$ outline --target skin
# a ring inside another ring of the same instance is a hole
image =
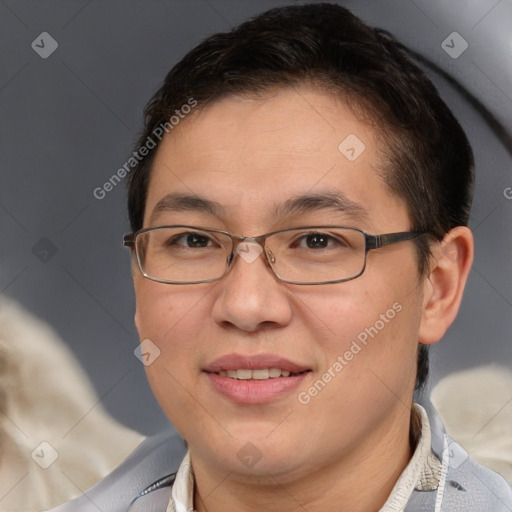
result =
[[[410,414],[416,373],[417,342],[437,343],[456,316],[473,254],[471,232],[461,226],[451,231],[440,245],[434,247],[430,274],[420,279],[413,242],[408,241],[369,252],[366,270],[359,278],[343,283],[306,286],[278,282],[262,255],[251,264],[238,257],[220,282],[190,285],[162,284],[145,279],[134,265],[133,273],[136,295],[136,323],[141,340],[149,338],[161,349],[161,355],[146,369],[149,382],[163,410],[189,444],[196,481],[194,505],[198,511],[308,510],[377,511],[384,503],[411,456],[409,441]],[[382,163],[381,143],[376,128],[359,120],[343,101],[306,85],[299,89],[285,89],[257,99],[234,97],[220,100],[187,118],[166,137],[158,149],[149,186],[144,227],[180,223],[216,228],[249,237],[296,225],[337,224],[355,226],[373,234],[407,231],[410,223],[404,201],[391,194],[378,174]],[[312,369],[299,388],[263,405],[239,405],[218,394],[202,369],[217,357],[231,353],[246,354],[273,353]],[[367,211],[364,217],[325,210],[280,217],[273,216],[273,206],[297,195],[329,191],[342,193]],[[322,376],[362,331],[376,322],[396,302],[403,308],[306,406],[296,398]],[[220,203],[225,211],[219,217],[200,211],[152,213],[157,202],[171,192],[193,193]],[[353,163],[337,149],[348,134],[356,134],[367,148]],[[248,443],[254,445],[262,458],[250,468],[243,464],[236,454]]]

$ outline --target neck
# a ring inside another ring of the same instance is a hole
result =
[[[402,412],[387,425],[383,425],[356,448],[332,464],[320,468],[312,467],[310,473],[294,479],[288,479],[281,475],[269,475],[262,480],[242,478],[232,473],[223,475],[206,465],[199,463],[193,458],[192,463],[195,475],[194,505],[197,512],[224,512],[228,510],[237,510],[241,512],[254,512],[264,510],[271,512],[286,510],[292,512],[336,510],[340,512],[359,512],[378,511],[384,505],[400,475],[408,464],[413,452],[410,442],[410,414]]]

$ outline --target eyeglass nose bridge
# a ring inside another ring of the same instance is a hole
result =
[[[275,257],[271,251],[265,246],[266,237],[265,235],[257,237],[246,237],[240,236],[233,239],[233,248],[228,260],[228,264],[230,265],[234,259],[235,253],[247,263],[252,263],[263,253],[265,253],[266,259],[272,268],[271,264],[275,262]]]

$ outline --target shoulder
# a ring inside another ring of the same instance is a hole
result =
[[[512,367],[490,364],[458,371],[445,377],[433,388],[431,400],[451,436],[463,446],[477,462],[499,473],[512,484],[512,407],[505,407],[512,395]]]
[[[447,448],[448,467],[446,476],[442,510],[472,512],[470,511],[481,512],[509,512],[512,508],[512,487],[501,475],[483,466],[472,459],[461,445],[449,438],[449,444]]]
[[[461,445],[448,435],[440,418],[432,404],[426,402],[424,406],[428,415],[431,437],[431,450],[439,462],[439,482],[435,489],[429,490],[415,490],[406,508],[406,512],[413,512],[427,510],[435,510],[441,512],[510,512],[512,508],[512,489],[509,483],[499,474],[476,462]]]
[[[147,439],[117,468],[94,486],[73,500],[69,502],[54,508],[46,512],[96,512],[100,510],[107,512],[122,512],[135,511],[139,509],[137,502],[144,502],[144,510],[150,511],[146,497],[151,495],[151,501],[159,503],[169,499],[173,477],[186,453],[186,446],[181,437],[175,432],[166,432]]]
[[[442,477],[438,488],[430,491],[422,491],[415,489],[404,512],[421,512],[427,510],[443,512],[510,512],[512,508],[512,489],[505,479],[498,474],[474,461],[459,444],[448,438],[449,442],[442,461]]]

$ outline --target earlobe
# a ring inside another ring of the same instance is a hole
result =
[[[473,259],[474,248],[473,237],[470,229],[461,225],[449,231],[441,241],[432,247],[432,255],[429,276],[425,279],[423,308],[419,334],[419,342],[423,344],[433,344],[440,340],[454,320],[459,309],[464,289]]]
[[[139,325],[139,318],[138,309],[136,309],[136,311],[134,315],[134,323],[137,330],[137,332],[141,333],[140,332]]]
[[[137,281],[139,277],[140,273],[137,265],[135,261],[132,261],[131,271],[132,273],[132,278],[135,294],[136,299],[135,304],[134,323],[138,333],[140,333],[139,310],[137,299]]]

